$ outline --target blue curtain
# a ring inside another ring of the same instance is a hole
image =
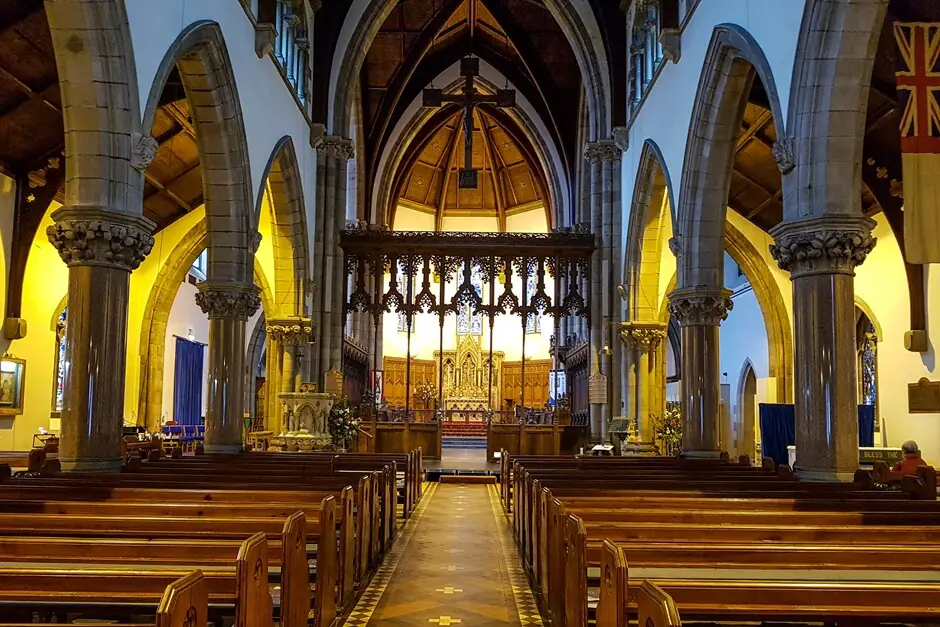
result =
[[[875,409],[873,405],[858,405],[858,412],[859,447],[870,447],[874,446],[874,435]]]
[[[795,444],[795,419],[794,404],[772,404],[760,403],[759,408],[759,416],[761,432],[762,456],[772,458],[777,465],[789,465],[787,446]]]
[[[795,417],[794,404],[767,404],[763,403],[758,406],[761,432],[762,456],[772,458],[777,465],[789,463],[787,451],[787,446],[795,444]],[[858,405],[858,420],[859,446],[874,447],[874,405]]]
[[[204,349],[204,345],[177,337],[174,385],[174,411],[173,420],[182,425],[196,425],[201,424]]]

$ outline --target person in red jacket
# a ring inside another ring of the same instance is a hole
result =
[[[911,439],[902,444],[903,459],[894,466],[892,470],[903,475],[914,475],[918,467],[928,466],[921,457],[921,454],[917,443]]]

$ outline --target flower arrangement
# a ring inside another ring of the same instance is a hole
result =
[[[430,408],[432,402],[436,397],[436,386],[429,380],[425,380],[417,385],[416,392],[416,397],[424,404],[425,408]]]
[[[348,398],[344,396],[335,402],[329,412],[328,427],[333,442],[333,446],[338,449],[346,449],[350,447],[358,436],[358,428],[360,423],[360,419],[354,416],[349,404]]]
[[[660,417],[651,414],[651,419],[655,442],[660,444],[660,453],[667,456],[673,456],[681,452],[683,423],[681,404],[677,403],[668,403],[664,415]]]

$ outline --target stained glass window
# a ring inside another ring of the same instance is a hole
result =
[[[531,313],[527,315],[526,324],[526,333],[529,334],[541,333],[541,312],[537,313]],[[534,275],[527,276],[526,300],[530,302],[537,290],[536,285],[536,280]]]
[[[877,400],[877,339],[873,325],[864,314],[857,329],[857,337],[858,347],[857,354],[858,358],[859,404],[875,405]]]
[[[67,319],[67,307],[65,307],[57,320],[56,329],[56,381],[54,401],[54,411],[61,412],[64,407],[64,389],[66,374],[66,341]]]
[[[482,335],[482,314],[471,315],[471,309],[470,305],[463,305],[458,312],[457,323],[457,335],[473,335],[478,336]],[[471,284],[478,296],[482,297],[482,280],[478,268],[473,268],[471,275]],[[463,269],[459,274],[458,280],[462,285],[463,279]]]
[[[403,333],[407,332],[407,318],[406,314],[402,311],[397,311],[397,328],[398,332]]]

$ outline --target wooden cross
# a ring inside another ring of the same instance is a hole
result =
[[[472,166],[472,134],[474,129],[473,114],[474,106],[484,103],[489,103],[501,108],[515,107],[515,90],[509,89],[497,89],[496,94],[492,96],[476,92],[473,82],[474,78],[479,75],[479,58],[468,56],[461,59],[461,74],[464,78],[464,84],[459,94],[451,95],[445,95],[441,89],[427,88],[423,90],[422,104],[426,107],[440,107],[446,102],[460,104],[464,110],[465,153],[464,160],[464,168],[460,169],[459,182],[459,188],[470,189],[477,189],[478,172]]]

